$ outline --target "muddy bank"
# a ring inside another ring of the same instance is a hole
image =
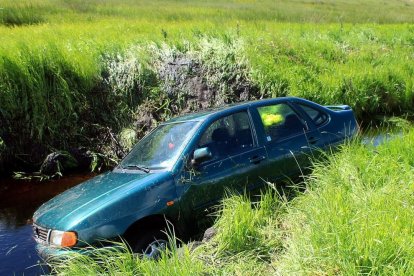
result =
[[[36,172],[40,175],[57,175],[81,167],[95,171],[112,166],[125,155],[135,142],[159,123],[177,115],[234,102],[256,99],[262,97],[257,86],[250,80],[249,67],[242,48],[243,44],[241,40],[223,40],[211,38],[203,38],[197,43],[180,48],[174,46],[149,44],[140,46],[134,46],[121,52],[103,54],[101,58],[101,72],[87,90],[79,89],[82,84],[77,72],[65,70],[66,76],[61,76],[59,70],[49,72],[52,80],[66,81],[65,88],[61,91],[54,91],[55,87],[44,87],[51,92],[41,96],[39,91],[31,91],[39,96],[30,100],[24,92],[28,87],[17,87],[21,100],[30,102],[30,110],[21,110],[16,107],[15,113],[0,112],[0,174],[11,175],[12,171]],[[50,95],[54,95],[54,99],[49,99]],[[61,110],[66,110],[64,115]],[[36,76],[42,78],[46,76]]]

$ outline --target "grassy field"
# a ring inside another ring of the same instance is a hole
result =
[[[413,116],[414,92],[414,2],[410,0],[375,1],[293,0],[186,1],[56,0],[13,1],[0,0],[0,178],[14,170],[36,170],[49,152],[78,150],[86,152],[94,168],[99,167],[99,160],[118,159],[135,141],[158,123],[178,114],[220,104],[251,99],[291,95],[302,97],[324,104],[350,104],[362,123],[384,115]],[[306,183],[306,188],[290,201],[269,191],[253,206],[244,196],[233,196],[223,202],[223,208],[216,221],[218,235],[210,242],[191,252],[187,247],[178,251],[174,248],[158,262],[137,259],[128,254],[122,244],[119,251],[97,251],[98,262],[85,256],[76,256],[67,262],[59,262],[51,265],[60,274],[73,275],[88,274],[167,275],[230,274],[242,275],[281,274],[315,275],[396,274],[413,275],[414,242],[412,235],[414,216],[413,201],[414,131],[374,149],[355,142],[345,146],[341,152],[318,164]]]
[[[36,23],[64,23],[76,21],[91,21],[111,19],[143,20],[148,21],[169,22],[192,21],[196,22],[205,21],[224,23],[235,20],[240,21],[268,21],[325,23],[330,22],[373,23],[413,23],[414,4],[412,0],[391,0],[387,1],[371,0],[363,1],[323,0],[234,0],[230,1],[174,0],[138,1],[128,0],[124,1],[118,0],[92,0],[88,1],[72,0],[52,0],[18,1],[2,0],[0,4],[3,9],[2,16],[2,22],[6,25],[16,25]]]
[[[254,204],[244,196],[236,195],[224,200],[223,207],[216,220],[217,235],[210,241],[190,252],[190,245],[178,250],[172,246],[171,252],[167,252],[158,263],[133,257],[122,243],[117,250],[97,250],[93,258],[82,255],[73,255],[68,261],[52,263],[52,268],[61,275],[118,274],[129,275],[296,275],[412,275],[414,271],[414,239],[412,233],[414,226],[414,201],[412,195],[414,188],[414,132],[412,129],[379,146],[363,145],[357,140],[345,145],[340,152],[328,157],[324,162],[316,164],[313,172],[305,181],[305,190],[292,188],[298,194],[290,201],[274,192],[267,192]]]
[[[208,94],[203,107],[243,100],[288,95],[300,96],[325,104],[342,103],[352,105],[360,121],[369,121],[377,115],[405,115],[412,113],[414,100],[414,25],[414,3],[409,1],[281,1],[106,1],[37,0],[33,1],[0,1],[0,119],[0,171],[38,168],[46,154],[58,150],[68,150],[81,147],[91,149],[91,159],[101,156],[116,159],[138,138],[159,122],[184,111],[200,110],[195,99],[206,89]],[[190,85],[195,76],[196,84]]]

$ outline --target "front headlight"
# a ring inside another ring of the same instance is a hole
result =
[[[76,245],[77,241],[77,233],[75,232],[67,232],[55,230],[52,230],[50,235],[50,239],[49,240],[52,245],[63,247],[72,247]]]

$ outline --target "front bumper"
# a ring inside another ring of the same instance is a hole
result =
[[[43,245],[41,244],[37,244],[36,247],[36,251],[37,251],[39,256],[45,261],[47,262],[49,260],[53,258],[65,256],[66,255],[71,254],[71,250],[59,248],[55,248],[48,246]]]
[[[58,248],[45,245],[41,244],[38,243],[36,246],[36,250],[39,256],[46,262],[50,261],[51,259],[58,258],[63,258],[72,254],[80,253],[82,254],[86,252],[88,250],[84,249],[80,249],[73,248],[75,249],[63,248]]]
[[[96,251],[103,248],[114,248],[118,247],[110,244],[105,245],[101,244],[95,247],[91,246],[80,247],[68,248],[64,248],[54,247],[40,243],[36,243],[36,250],[40,258],[47,263],[54,259],[56,260],[63,259],[67,257],[71,257],[71,255],[78,254],[89,256],[93,256]]]

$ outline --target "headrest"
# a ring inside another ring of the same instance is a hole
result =
[[[222,142],[230,140],[230,136],[227,128],[218,128],[214,130],[211,136],[212,140],[216,142]]]

